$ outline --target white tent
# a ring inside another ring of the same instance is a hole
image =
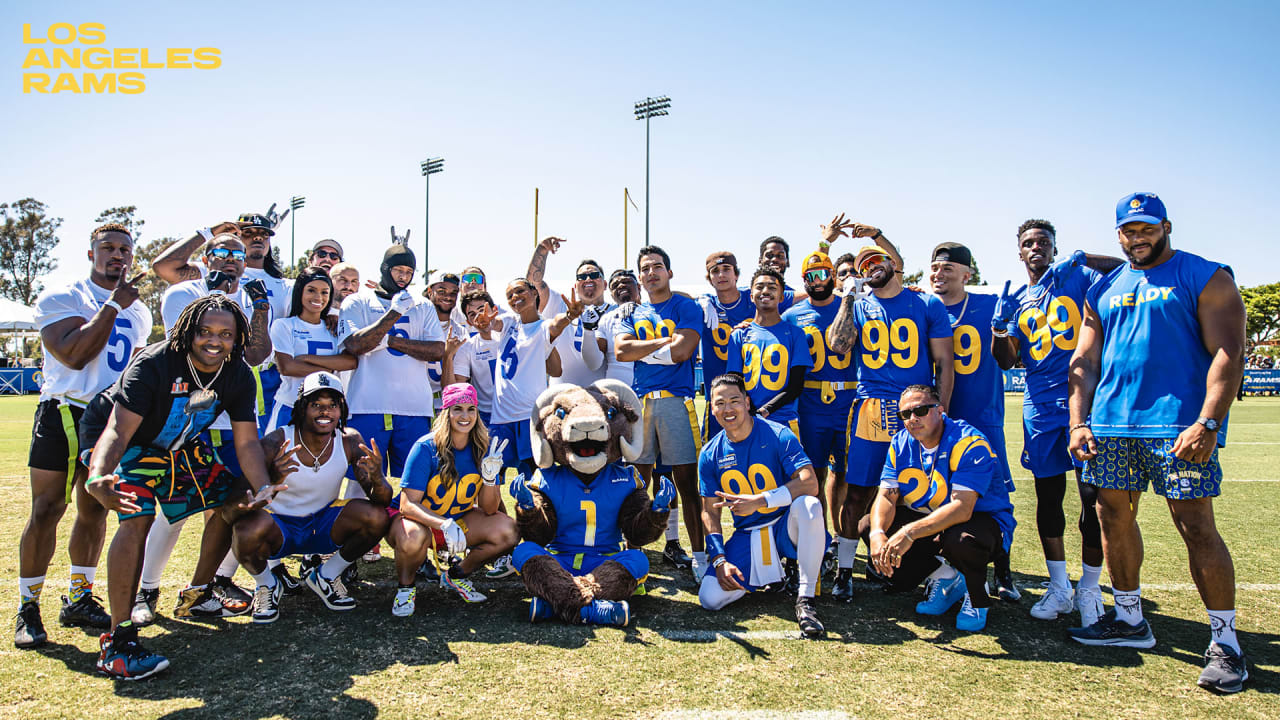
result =
[[[28,331],[36,330],[34,310],[16,301],[6,298],[0,298],[0,330],[15,331],[15,330]]]

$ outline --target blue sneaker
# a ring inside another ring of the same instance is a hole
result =
[[[97,670],[115,679],[134,681],[147,678],[169,667],[168,658],[147,651],[138,640],[137,629],[129,620],[117,626],[114,632],[102,634],[100,638],[100,653],[97,663]]]
[[[957,573],[954,577],[948,580],[938,580],[933,582],[926,600],[917,603],[915,610],[920,614],[932,616],[939,616],[944,614],[957,603],[963,599],[966,593],[963,575]]]
[[[624,627],[629,624],[629,604],[625,601],[594,600],[580,610],[580,621],[585,624],[606,625]]]
[[[976,608],[972,606],[970,595],[966,592],[956,619],[956,629],[967,632],[979,632],[985,628],[989,608]]]
[[[537,596],[533,596],[530,603],[530,623],[536,623],[553,619],[556,616],[554,610],[549,602]]]

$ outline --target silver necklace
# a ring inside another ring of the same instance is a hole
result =
[[[191,360],[189,353],[185,358],[192,376],[192,380],[198,389],[189,394],[186,410],[190,413],[210,407],[217,399],[216,393],[209,389],[216,381],[225,365],[225,359],[208,383],[200,383],[199,374]]]
[[[962,320],[965,314],[969,300],[970,294],[966,293],[965,299],[961,308],[960,312],[955,321],[951,322],[951,327],[954,328],[958,326]]]
[[[314,452],[302,440],[298,428],[295,428],[295,441],[313,457],[313,461],[311,467],[313,471],[317,471],[321,465],[321,457],[328,451],[332,444],[336,433],[331,433],[328,441],[319,453]]]

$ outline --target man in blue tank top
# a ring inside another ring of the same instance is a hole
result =
[[[1008,464],[1004,431],[1004,397],[1002,372],[991,351],[991,323],[999,296],[966,292],[966,286],[974,276],[972,252],[964,245],[948,242],[937,245],[932,254],[929,277],[932,291],[947,307],[953,333],[955,379],[948,417],[966,422],[985,437],[995,455],[992,465],[995,476],[1011,493],[1015,490]],[[993,556],[997,597],[1016,603],[1021,597],[1011,573],[1009,556],[1001,545]]]
[[[1027,370],[1023,410],[1024,447],[1021,464],[1035,476],[1036,524],[1049,577],[1048,589],[1029,611],[1033,618],[1050,620],[1079,608],[1084,626],[1094,623],[1104,610],[1099,583],[1103,554],[1095,506],[1096,490],[1080,481],[1079,469],[1068,452],[1067,381],[1069,360],[1078,343],[1085,292],[1101,275],[1120,264],[1120,259],[1075,252],[1068,259],[1053,263],[1057,250],[1055,228],[1047,220],[1031,219],[1018,227],[1018,251],[1031,283],[1011,292],[1007,281],[992,320],[992,352],[1003,370],[1020,363]],[[1064,540],[1066,522],[1062,507],[1069,473],[1074,470],[1082,509],[1077,523],[1082,536],[1082,574],[1074,593],[1067,573]]]
[[[1119,242],[1130,263],[1112,271],[1089,291],[1079,346],[1072,361],[1070,381],[1071,451],[1086,463],[1084,480],[1098,488],[1098,510],[1116,607],[1091,626],[1071,629],[1071,637],[1084,644],[1150,648],[1156,643],[1141,610],[1139,576],[1144,548],[1136,518],[1139,501],[1148,484],[1167,501],[1173,520],[1187,547],[1192,577],[1209,614],[1212,636],[1198,685],[1217,692],[1238,692],[1249,675],[1235,629],[1235,578],[1232,558],[1215,525],[1212,499],[1219,495],[1222,476],[1216,448],[1224,443],[1227,414],[1243,373],[1245,308],[1229,267],[1170,247],[1171,224],[1162,201],[1152,193],[1136,193],[1123,198],[1116,208]]]

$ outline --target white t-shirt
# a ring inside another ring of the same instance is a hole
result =
[[[335,432],[332,440],[333,444],[329,458],[317,469],[299,459],[299,468],[289,475],[285,483],[287,488],[276,495],[270,506],[272,514],[293,517],[307,516],[322,510],[339,498],[341,487],[348,468],[348,463],[341,433]],[[288,450],[296,444],[296,435],[293,425],[287,425],[282,428],[285,440],[284,449]],[[307,448],[315,451],[323,453],[322,448]],[[311,460],[309,453],[304,455]]]
[[[337,336],[331,334],[323,322],[311,325],[298,316],[280,318],[271,323],[270,332],[273,352],[282,352],[293,357],[304,355],[335,355],[342,352],[342,343],[346,336],[345,327],[340,324]],[[302,381],[301,377],[289,376],[282,373],[280,377],[281,383],[275,395],[276,403],[289,407],[293,406]]]
[[[427,363],[384,345],[359,356],[359,365],[353,373],[347,391],[347,400],[352,414],[388,414],[404,416],[433,416]],[[384,300],[367,289],[348,297],[342,306],[341,321],[346,335],[375,324],[391,306],[391,300]],[[444,341],[445,337],[432,304],[417,302],[407,315],[401,315],[388,334],[419,341]]]
[[[462,293],[459,293],[458,301],[451,313],[450,317],[451,321],[464,328],[468,335],[474,335],[478,333],[478,329],[468,322],[462,310],[462,306],[463,300]],[[495,302],[494,306],[502,316],[512,313],[509,309],[500,304]]]
[[[292,280],[285,278],[273,278],[264,270],[245,266],[241,279],[241,283],[251,280],[260,280],[266,285],[273,318],[282,318],[288,316],[292,300]],[[202,278],[207,277],[209,271],[203,263],[198,262],[193,264],[199,271]]]
[[[44,353],[40,401],[59,399],[83,407],[99,392],[114,382],[124,370],[134,351],[146,345],[153,323],[150,311],[140,299],[118,312],[110,336],[102,351],[81,370],[74,370],[61,363],[49,351]],[[35,305],[35,322],[40,329],[69,318],[91,319],[110,297],[112,291],[99,286],[86,278],[60,289],[47,291],[39,296]]]
[[[428,374],[433,401],[433,408],[437,411],[441,410],[442,400],[441,396],[442,388],[441,383],[443,366],[442,361],[432,361],[427,363]],[[452,326],[453,337],[461,339],[468,337],[468,332],[465,327],[454,322],[452,316],[448,320],[448,324]],[[448,326],[441,325],[447,337],[449,331]]]
[[[605,362],[606,377],[622,381],[629,386],[633,384],[634,373],[633,362],[623,362],[616,359],[615,350],[616,345],[615,338],[618,333],[621,322],[619,309],[615,308],[603,316],[597,329],[597,334],[602,336],[606,339]]]
[[[481,411],[491,413],[494,406],[496,365],[501,348],[501,335],[494,332],[492,338],[486,341],[478,332],[466,340],[454,355],[453,368],[455,375],[468,377],[470,382],[477,390],[477,406]]]
[[[508,315],[503,317],[503,328],[499,342],[499,353],[496,364],[495,399],[491,422],[497,424],[529,420],[538,396],[548,385],[546,360],[554,349],[550,337],[550,322],[541,318],[529,324],[521,323],[517,317]]]
[[[211,294],[204,279],[179,282],[169,287],[163,294],[161,312],[167,337],[184,309],[194,301]],[[247,321],[251,319],[253,314],[252,301],[242,288],[238,288],[236,292],[227,295],[243,309]],[[223,411],[209,428],[213,430],[231,431],[231,424],[228,414]]]
[[[562,332],[557,338],[554,345],[558,352],[562,368],[562,374],[556,381],[574,384],[584,387],[607,376],[607,364],[602,364],[598,370],[591,370],[586,364],[582,355],[583,329],[580,318],[575,318]],[[561,294],[551,288],[548,302],[541,312],[542,317],[549,321],[567,310],[567,306]],[[593,335],[598,338],[601,329],[597,328]]]

